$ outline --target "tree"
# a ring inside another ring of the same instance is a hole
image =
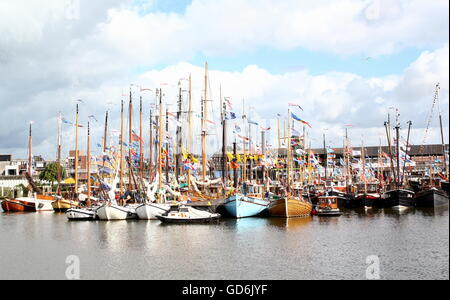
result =
[[[56,163],[49,163],[41,173],[38,178],[42,181],[52,182],[56,182],[58,179],[58,164]],[[64,180],[66,177],[66,173],[65,169],[61,166],[60,168],[61,176],[61,180]]]

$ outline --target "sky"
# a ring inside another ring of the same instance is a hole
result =
[[[411,143],[440,143],[437,107],[433,112],[428,134],[426,130],[432,106],[436,83],[440,82],[439,107],[444,119],[445,138],[448,143],[449,73],[449,2],[445,0],[221,0],[111,0],[99,1],[77,0],[0,0],[0,154],[13,154],[15,158],[26,157],[28,125],[33,120],[33,153],[53,160],[56,154],[57,116],[60,111],[67,120],[74,121],[76,104],[80,104],[80,121],[84,126],[90,120],[94,144],[101,141],[105,111],[110,111],[110,132],[120,129],[120,100],[128,101],[128,93],[132,91],[135,116],[133,126],[137,128],[138,98],[142,96],[146,121],[155,98],[154,92],[140,92],[138,86],[151,89],[162,88],[169,109],[174,111],[179,86],[186,101],[187,77],[192,74],[194,107],[198,113],[204,85],[204,63],[209,63],[209,93],[211,119],[218,119],[220,94],[231,99],[235,112],[241,114],[244,102],[247,114],[265,127],[271,127],[270,142],[274,145],[277,132],[277,115],[287,116],[288,103],[298,103],[304,110],[292,108],[293,112],[313,126],[307,131],[311,147],[321,147],[324,132],[331,147],[341,147],[346,124],[352,126],[348,129],[353,145],[375,145],[386,142],[384,124],[388,114],[399,112],[402,135],[406,136],[407,122],[412,121]],[[74,126],[63,125],[63,155],[75,147]],[[210,149],[215,149],[220,139],[220,128],[211,125]],[[86,129],[80,130],[80,148],[85,147]],[[261,130],[255,127],[251,131],[254,138]],[[148,141],[148,129],[143,134]],[[194,144],[198,146],[196,134]]]

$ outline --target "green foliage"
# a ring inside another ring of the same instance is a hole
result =
[[[46,167],[41,173],[38,178],[42,181],[52,182],[56,182],[58,178],[58,164],[56,163],[51,163],[46,166]],[[64,180],[66,177],[66,173],[65,169],[61,166],[60,168],[61,176],[61,180]]]

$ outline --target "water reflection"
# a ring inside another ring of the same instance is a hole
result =
[[[306,218],[270,218],[266,219],[268,224],[269,225],[275,227],[279,229],[284,229],[288,231],[296,231],[300,229],[308,227],[311,223],[313,219],[312,217],[308,217]]]

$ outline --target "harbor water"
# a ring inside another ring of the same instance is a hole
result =
[[[0,214],[0,279],[65,279],[70,262],[67,257],[77,257],[79,261],[79,278],[84,279],[151,279],[186,280],[203,279],[274,280],[319,279],[367,279],[368,257],[377,257],[379,261],[379,278],[384,279],[449,279],[449,221],[448,208],[424,210],[411,209],[401,212],[388,210],[366,211],[346,211],[340,218],[324,218],[314,217],[303,219],[252,218],[237,220],[224,220],[212,225],[163,225],[158,221],[68,222],[64,214],[45,213],[25,214]]]

